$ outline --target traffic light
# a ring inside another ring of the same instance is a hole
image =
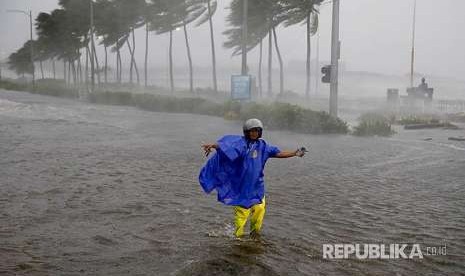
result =
[[[326,65],[321,68],[321,73],[324,74],[322,78],[322,82],[325,83],[330,83],[331,81],[331,65]]]

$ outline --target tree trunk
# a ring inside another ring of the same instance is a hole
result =
[[[74,86],[74,74],[72,64],[71,58],[69,58],[68,61],[68,76],[69,84]]]
[[[52,63],[53,73],[53,79],[56,80],[56,72],[55,59],[52,59]]]
[[[132,36],[133,48],[132,59],[133,61],[136,74],[137,80],[138,85],[140,85],[140,77],[137,65],[135,58],[135,52],[136,48],[135,44],[135,36],[134,29],[132,29]]]
[[[92,43],[93,51],[92,51],[94,56],[96,69],[97,79],[99,86],[101,83],[100,70],[99,63],[96,51],[95,43]]]
[[[192,93],[194,92],[193,85],[193,71],[192,60],[189,43],[187,32],[186,24],[183,24],[184,33],[186,45],[187,53],[189,64],[189,82],[190,92]]]
[[[81,58],[81,54],[79,49],[78,69],[79,77],[79,83],[81,86],[83,77],[82,74]]]
[[[259,59],[258,77],[259,85],[259,96],[262,97],[262,65],[263,49],[263,45],[262,40],[260,40],[260,44]]]
[[[147,82],[148,74],[147,70],[148,64],[148,46],[149,46],[148,42],[149,34],[149,29],[147,21],[146,24],[146,43],[145,52],[144,69],[144,86],[146,89],[148,85]]]
[[[89,91],[92,92],[93,92],[95,83],[95,68],[94,59],[93,48],[94,47],[90,46],[89,53],[90,71],[90,81],[91,87]],[[91,38],[91,43],[92,45],[93,41]],[[88,42],[86,46],[87,47],[89,47]]]
[[[134,66],[133,59],[133,53],[131,47],[129,43],[129,42],[128,38],[126,41],[127,45],[128,48],[131,56],[130,67],[130,73],[129,80],[130,84],[133,84],[133,67],[134,69],[133,64]]]
[[[116,60],[116,77],[115,79],[118,84],[120,81],[119,73],[120,71],[119,60],[120,52],[119,54],[119,49],[117,49]]]
[[[71,61],[73,62],[70,62],[71,66],[73,81],[73,85],[76,86],[77,82],[77,73],[75,65],[75,61]]]
[[[275,46],[279,62],[280,66],[280,94],[282,95],[284,92],[284,76],[283,67],[283,63],[279,48],[275,28],[274,26],[273,29],[272,28],[274,38]]]
[[[121,84],[123,80],[122,79],[122,61],[121,56],[120,49],[118,49],[118,56],[119,72],[119,83]]]
[[[86,75],[86,79],[85,80],[87,86],[89,83],[89,53],[90,49],[89,51],[89,46],[86,46],[86,67],[84,71]]]
[[[66,61],[67,60],[63,59],[63,79],[65,82],[66,85],[67,76],[66,78]]]
[[[169,49],[169,66],[170,82],[170,86],[171,92],[174,92],[174,86],[173,69],[173,61],[172,50],[173,34],[171,30],[170,32]]]
[[[69,58],[68,63],[68,84],[71,84],[71,77],[72,73],[71,66],[71,61]]]
[[[309,99],[311,83],[311,35],[310,31],[311,25],[311,13],[308,13],[307,18],[307,51],[306,70],[306,82],[305,95],[307,100]]]
[[[79,86],[79,78],[78,63],[77,58],[74,62],[73,60],[73,67],[75,78],[76,87],[78,84]]]
[[[89,51],[90,51],[88,46],[86,46],[86,55],[85,72],[85,82],[87,90],[88,92],[89,90],[89,72],[88,68],[89,64]]]
[[[105,54],[105,58],[104,73],[105,84],[109,83],[108,82],[107,74],[108,72],[108,58],[107,47],[108,46],[104,45]]]
[[[41,72],[41,76],[42,80],[45,78],[44,75],[43,64],[42,60],[39,60],[39,63]]]
[[[133,69],[135,69],[136,73],[137,81],[139,85],[140,79],[139,81],[139,76],[138,72],[137,65],[134,58],[134,48],[131,48],[129,41],[130,40],[126,40],[128,48],[130,52],[131,58],[130,75],[130,83],[133,84]]]
[[[270,28],[268,36],[268,77],[268,97],[271,97],[272,95],[272,31]]]
[[[215,93],[218,93],[217,81],[216,62],[215,43],[214,39],[213,24],[212,20],[211,9],[210,0],[208,0],[207,4],[208,4],[209,21],[210,29],[211,44],[212,58],[212,63],[213,85],[213,89]]]

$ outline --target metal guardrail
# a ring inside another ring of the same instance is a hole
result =
[[[440,112],[449,113],[465,112],[465,101],[463,100],[435,100],[433,104],[436,109],[442,111]]]

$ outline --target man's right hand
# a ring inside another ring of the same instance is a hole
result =
[[[212,152],[212,149],[216,149],[217,145],[215,144],[202,144],[201,146],[205,153],[204,153],[206,157]]]

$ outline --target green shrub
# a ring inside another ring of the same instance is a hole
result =
[[[67,86],[64,80],[46,79],[40,79],[36,81],[36,89],[32,92],[37,94],[46,95],[60,97],[77,98],[78,96],[78,90],[75,88]]]
[[[133,105],[132,94],[128,92],[117,92],[101,91],[97,91],[89,94],[88,98],[90,102],[95,103],[101,104],[122,105]]]
[[[27,91],[29,90],[29,86],[26,84],[14,82],[6,80],[1,80],[0,83],[0,88],[2,88],[6,90],[21,91]]]
[[[36,81],[35,90],[32,89],[32,84],[28,83],[22,83],[14,81],[8,81],[6,80],[0,81],[0,88],[8,90],[21,91],[25,91],[37,94],[53,96],[62,97],[78,98],[78,90],[73,88],[68,87],[63,80],[45,79],[40,79]]]
[[[148,94],[133,94],[132,98],[134,105],[140,108],[147,110],[161,112],[166,112],[189,113],[207,115],[219,116],[223,116],[223,105],[214,103],[204,99],[200,98],[178,98],[170,96],[164,96]]]
[[[349,131],[346,123],[338,118],[334,118],[325,112],[318,112],[303,108],[297,105],[293,105],[286,103],[275,103],[267,105],[254,103],[241,103],[237,101],[227,101],[223,103],[216,103],[210,100],[202,98],[179,98],[171,96],[164,96],[160,95],[124,92],[120,91],[115,92],[107,91],[96,91],[88,95],[88,99],[92,103],[135,106],[142,109],[151,111],[164,112],[189,113],[223,117],[227,119],[238,120],[245,120],[249,118],[260,118],[266,126],[271,129],[287,130],[296,132],[317,134],[324,133],[334,133],[345,134]],[[78,90],[67,86],[63,80],[42,80],[37,83],[36,93],[63,97],[78,97]],[[27,85],[10,82],[0,82],[0,87],[9,87],[13,90],[28,89]]]
[[[401,125],[418,124],[432,124],[439,123],[439,119],[432,117],[434,116],[421,115],[423,116],[414,115],[410,115],[408,116],[404,116],[397,120],[397,123]]]
[[[389,136],[395,133],[392,129],[388,118],[384,117],[383,115],[372,113],[363,114],[359,119],[359,125],[354,128],[353,134],[357,136]]]
[[[346,134],[348,131],[348,127],[346,123],[338,118],[334,118],[325,112],[318,112],[303,108],[298,106],[285,103],[274,103],[270,105],[264,105],[253,103],[242,106],[243,107],[240,114],[240,119],[245,120],[248,118],[258,118],[263,121],[264,124],[271,129],[289,130],[294,132],[318,134],[323,133],[331,133]]]

